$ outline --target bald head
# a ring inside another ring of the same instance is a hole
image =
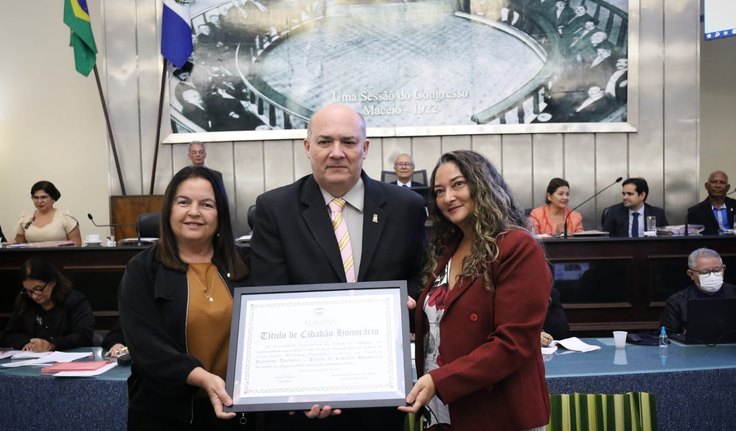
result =
[[[366,126],[364,118],[357,112],[351,108],[344,105],[334,104],[326,107],[314,113],[309,122],[307,130],[307,137],[304,142],[305,149],[311,164],[314,179],[322,188],[335,197],[341,197],[351,189],[359,181],[362,170],[362,163],[367,154],[369,146],[369,141],[366,137]]]
[[[363,116],[353,109],[345,105],[337,104],[331,104],[315,112],[310,119],[307,128],[307,141],[311,138],[314,132],[314,124],[320,122],[325,117],[329,119],[341,117],[352,117],[352,122],[357,122],[356,127],[360,128],[360,133],[361,139],[365,139],[366,135],[366,122]]]
[[[730,188],[728,176],[722,171],[714,171],[709,176],[705,186],[711,201],[720,203],[725,199],[726,195]]]
[[[203,143],[199,141],[194,141],[189,144],[188,155],[193,165],[199,166],[203,166],[205,162],[206,158],[206,151]]]

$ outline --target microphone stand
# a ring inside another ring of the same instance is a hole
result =
[[[575,207],[565,216],[564,221],[563,232],[563,236],[566,240],[568,237],[568,224],[567,226],[568,219],[572,212],[576,210],[600,194],[614,185],[622,181],[624,177],[618,177],[616,180],[587,199]]]
[[[140,232],[137,224],[128,223],[118,224],[104,224],[100,225],[95,222],[91,213],[87,213],[87,216],[92,223],[96,227],[109,227],[113,229],[113,232],[116,227],[122,227],[129,226],[135,227],[136,231],[137,239],[136,245],[144,245],[141,240]]]

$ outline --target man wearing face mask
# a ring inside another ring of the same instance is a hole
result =
[[[715,300],[722,298],[736,298],[736,286],[722,281],[725,270],[721,257],[716,251],[705,248],[701,248],[692,252],[688,258],[688,269],[687,273],[693,282],[690,286],[670,296],[666,301],[664,310],[660,318],[660,326],[665,326],[667,330],[676,333],[684,333],[687,328],[687,304],[689,299],[706,299],[711,298]]]

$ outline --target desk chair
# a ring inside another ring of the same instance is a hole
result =
[[[425,168],[420,170],[415,170],[412,176],[412,182],[418,182],[424,184],[428,186],[427,177],[427,172]],[[387,171],[385,170],[381,172],[381,182],[395,182],[397,179],[397,174],[393,171]]]
[[[137,226],[139,237],[144,238],[159,238],[160,212],[148,212],[146,213],[142,213],[138,215],[136,224]]]
[[[248,208],[247,213],[247,223],[252,232],[255,222],[255,210],[256,208],[255,203]]]
[[[608,207],[604,208],[601,214],[601,225],[602,227],[605,223],[606,219],[608,215],[609,209],[611,207]]]

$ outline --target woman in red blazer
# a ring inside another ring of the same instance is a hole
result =
[[[429,429],[458,431],[469,430],[542,430],[549,420],[549,402],[539,336],[546,314],[552,281],[543,251],[526,228],[526,218],[499,172],[483,155],[470,151],[454,151],[443,155],[432,173],[431,184],[435,197],[431,215],[434,227],[425,274],[426,282],[418,303],[423,309],[416,313],[416,357],[419,379],[407,397],[408,406],[398,408],[406,412],[417,412],[424,406],[428,406]]]

